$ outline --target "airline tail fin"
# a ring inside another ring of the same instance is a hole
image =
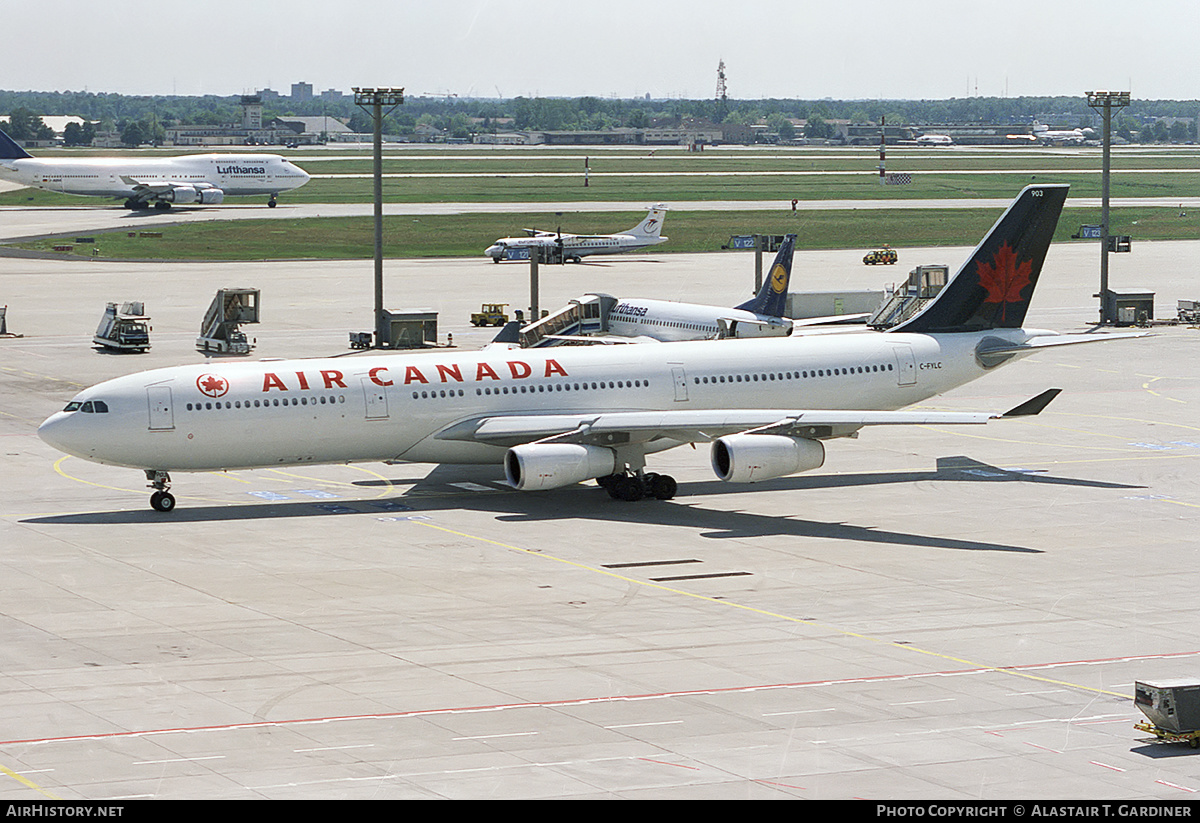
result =
[[[793,259],[796,234],[788,234],[780,247],[768,275],[758,293],[754,298],[735,308],[773,317],[784,317]]]
[[[1069,189],[1065,184],[1032,185],[1023,189],[959,270],[933,301],[911,319],[892,328],[889,332],[941,333],[977,331],[994,328],[1021,328]]]
[[[645,219],[641,223],[624,233],[640,237],[660,238],[667,207],[662,204],[655,204],[650,209]]]
[[[10,160],[30,158],[33,157],[4,132],[0,129],[0,160]]]

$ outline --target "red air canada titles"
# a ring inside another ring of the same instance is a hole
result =
[[[513,360],[494,365],[482,361],[474,365],[463,366],[459,364],[406,365],[402,377],[398,372],[394,373],[386,366],[370,368],[365,376],[374,384],[383,387],[415,384],[481,382],[485,380],[501,381],[507,379],[517,380],[533,377],[535,366],[539,366],[543,377],[568,377],[567,371],[554,359],[548,359],[541,363],[532,364],[519,360]],[[299,371],[281,374],[273,372],[264,372],[262,392],[288,391],[293,387],[299,390],[347,388],[343,371],[331,369],[323,369],[313,372]]]

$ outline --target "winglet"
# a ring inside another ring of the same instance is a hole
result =
[[[494,344],[505,344],[520,343],[520,332],[521,324],[517,321],[509,321],[490,342]]]
[[[31,158],[32,156],[19,145],[6,133],[0,130],[0,160],[14,160]]]
[[[783,317],[786,309],[786,301],[790,282],[796,234],[788,234],[779,249],[768,275],[758,293],[753,299],[737,306],[738,309],[773,317]]]
[[[1000,416],[1006,418],[1028,416],[1033,416],[1038,414],[1061,393],[1062,389],[1054,388],[1045,391],[1037,396],[1022,403]]]

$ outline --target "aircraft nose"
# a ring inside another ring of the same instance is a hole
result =
[[[74,418],[77,413],[57,412],[45,420],[39,427],[37,431],[38,435],[45,443],[62,452],[76,456],[83,456],[83,444],[87,440],[81,434]]]

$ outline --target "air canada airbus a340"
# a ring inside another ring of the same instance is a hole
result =
[[[65,194],[123,199],[128,209],[170,208],[172,204],[219,205],[227,195],[268,195],[268,206],[275,207],[278,193],[298,188],[309,181],[309,175],[284,157],[272,154],[199,154],[174,157],[130,157],[34,158],[0,130],[0,178],[24,185]]]
[[[1124,335],[1065,335],[1022,327],[1068,189],[1062,185],[1037,185],[1023,190],[940,294],[916,316],[888,331],[617,346],[511,349],[493,346],[474,353],[375,354],[352,358],[209,364],[153,370],[104,382],[83,391],[41,425],[38,433],[49,445],[89,461],[143,470],[154,492],[150,504],[160,512],[174,509],[169,473],[377,461],[502,464],[510,485],[519,490],[546,490],[594,479],[616,499],[671,498],[677,490],[672,477],[645,471],[647,455],[689,443],[710,442],[712,470],[724,481],[753,483],[823,466],[826,440],[856,435],[862,427],[889,424],[981,424],[993,419],[1038,413],[1059,391],[1053,388],[1003,414],[905,410],[903,408],[965,384],[1012,360],[1048,347],[1111,339]]]

